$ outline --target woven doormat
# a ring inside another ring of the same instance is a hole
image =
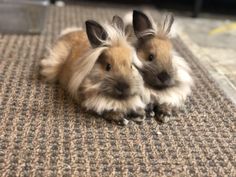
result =
[[[102,20],[111,18],[113,14],[124,14],[123,10],[116,8],[84,6],[68,6],[63,8],[49,7],[45,30],[41,36],[23,35],[0,35],[0,100],[1,104],[0,111],[0,176],[97,176],[210,176],[236,176],[236,155],[235,129],[236,111],[235,106],[231,103],[199,64],[197,60],[178,38],[174,40],[174,45],[177,51],[190,63],[196,83],[193,94],[186,103],[186,112],[180,112],[174,121],[164,124],[160,124],[153,119],[148,119],[141,126],[131,122],[126,128],[115,125],[93,115],[83,113],[67,93],[62,90],[59,85],[46,83],[42,81],[39,75],[39,61],[47,54],[46,47],[51,44],[62,29],[69,26],[81,26],[84,20],[89,18]]]

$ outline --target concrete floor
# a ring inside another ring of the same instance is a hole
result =
[[[218,20],[219,19],[214,19],[198,18],[196,19],[184,17],[177,17],[177,22],[178,32],[183,41],[188,45],[190,49],[199,59],[202,65],[206,68],[216,81],[219,85],[233,102],[236,103],[236,21],[228,20],[227,18]]]

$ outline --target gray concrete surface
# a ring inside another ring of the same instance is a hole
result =
[[[43,30],[44,26],[44,22],[47,10],[47,6],[49,5],[49,0],[6,0],[2,1],[0,0],[0,33],[22,34],[35,34],[39,33]]]
[[[195,19],[191,18],[181,17],[177,17],[178,32],[182,40],[188,45],[190,49],[198,58],[203,67],[205,67],[216,81],[218,84],[225,92],[232,101],[236,103],[236,21],[228,20],[227,18],[223,19],[217,19],[209,18],[211,19],[201,18]]]

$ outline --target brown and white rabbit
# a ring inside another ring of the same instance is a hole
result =
[[[86,32],[79,29],[68,29],[62,33],[52,50],[49,57],[41,61],[42,68],[41,73],[48,80],[57,80],[70,93],[72,97],[76,99],[81,106],[87,110],[93,111],[107,119],[115,121],[120,124],[126,124],[129,122],[126,118],[129,113],[134,112],[139,117],[138,121],[145,119],[145,105],[140,97],[140,94],[143,90],[143,80],[138,70],[134,67],[132,67],[132,59],[136,54],[134,48],[128,43],[124,32],[119,26],[120,17],[119,19],[115,17],[113,20],[113,25],[106,24],[101,25],[95,21],[91,20],[86,21]]]
[[[145,84],[146,103],[148,104],[147,108],[149,113],[156,116],[160,121],[166,121],[169,119],[173,112],[182,107],[188,96],[191,92],[191,88],[193,85],[193,80],[191,75],[191,71],[188,65],[185,60],[174,52],[170,38],[170,33],[174,18],[172,14],[166,15],[162,22],[158,24],[154,23],[153,19],[142,12],[134,10],[132,20],[133,30],[135,35],[137,39],[134,43],[136,50],[138,58],[134,62],[136,66],[142,74]],[[126,22],[126,27],[131,24]],[[132,37],[132,32],[129,32],[130,36]],[[130,27],[125,29],[130,31]]]

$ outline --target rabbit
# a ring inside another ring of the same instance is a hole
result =
[[[191,70],[187,62],[174,51],[172,45],[170,38],[170,33],[174,18],[172,14],[167,14],[160,24],[156,24],[151,17],[140,11],[134,10],[132,16],[129,14],[125,16],[125,29],[132,41],[137,53],[138,58],[134,58],[133,62],[140,72],[145,82],[145,103],[147,104],[146,108],[148,116],[155,116],[159,121],[164,122],[169,121],[173,114],[181,108],[190,94],[194,83]],[[135,34],[136,39],[132,39]],[[133,32],[130,27],[133,26]]]
[[[127,116],[135,113],[136,117],[132,120],[139,122],[143,121],[145,118],[145,105],[140,95],[144,92],[144,85],[142,77],[136,67],[133,68],[132,59],[136,54],[135,50],[128,42],[121,25],[123,23],[121,18],[116,15],[113,19],[113,24],[104,24],[102,25],[93,20],[89,20],[85,21],[86,31],[80,29],[74,28],[64,30],[51,51],[49,57],[41,61],[41,74],[47,81],[58,81],[82,107],[89,111],[94,112],[108,120],[114,121],[125,126],[129,121]]]

